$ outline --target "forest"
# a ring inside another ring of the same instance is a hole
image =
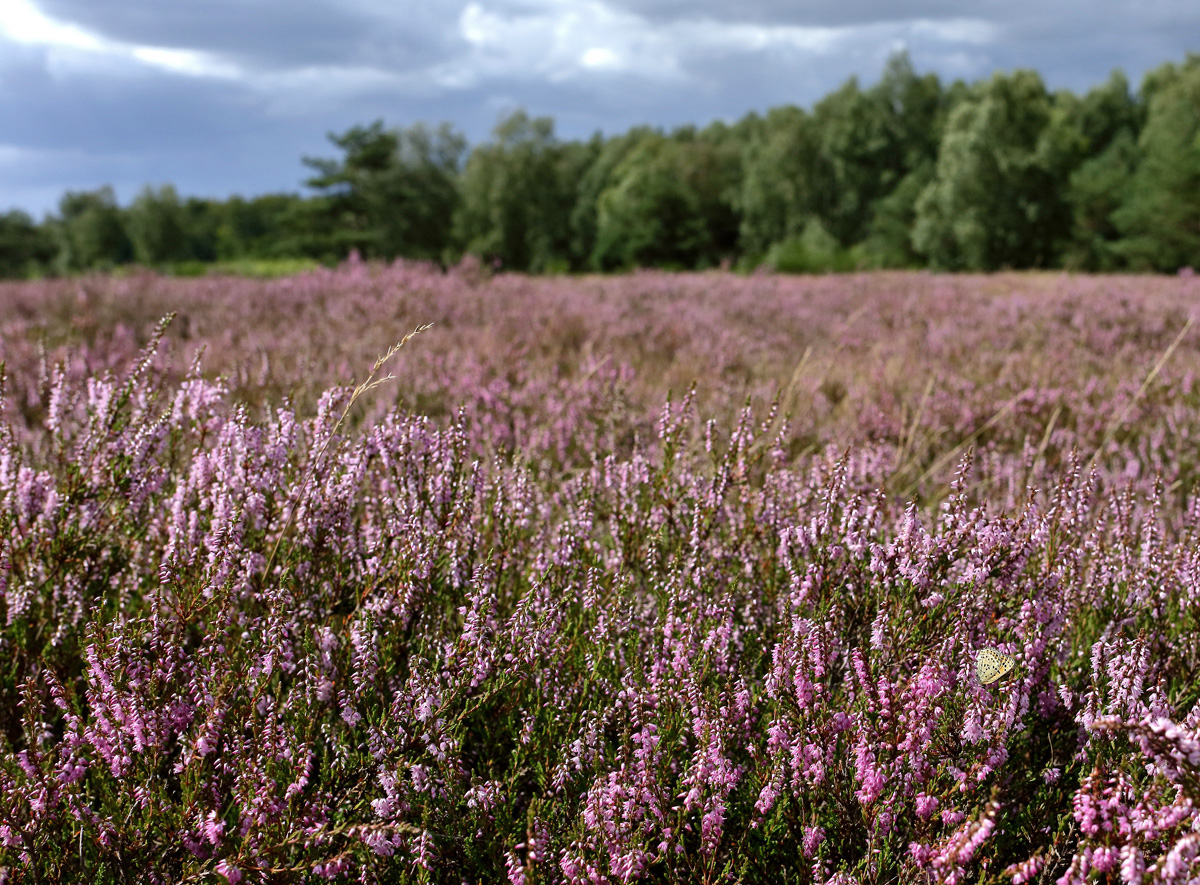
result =
[[[1200,264],[1200,53],[1150,70],[1135,91],[1120,70],[1081,97],[1068,90],[1050,91],[1036,71],[1001,72],[973,84],[917,74],[907,53],[890,57],[877,84],[863,89],[854,78],[807,110],[790,105],[699,128],[636,127],[623,134],[572,141],[556,138],[553,119],[516,111],[501,119],[487,142],[472,147],[450,123],[389,128],[382,119],[328,135],[338,158],[305,157],[307,194],[283,193],[220,200],[181,196],[173,185],[146,186],[128,206],[120,206],[111,187],[67,193],[40,223],[19,208],[0,214],[0,278],[35,278],[141,266],[187,277],[215,269],[333,265],[353,252],[373,260],[416,259],[450,266],[469,254],[494,268],[540,274],[604,272],[646,267],[673,270],[716,268],[808,273],[896,268],[976,271],[1059,268],[1087,272],[1179,272]]]

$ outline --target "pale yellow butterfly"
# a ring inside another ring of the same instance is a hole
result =
[[[1015,667],[1015,659],[1011,656],[992,648],[984,648],[979,651],[976,660],[976,671],[980,682],[985,685],[995,682],[1010,672]]]

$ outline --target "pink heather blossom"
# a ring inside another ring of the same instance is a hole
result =
[[[204,820],[201,826],[201,830],[205,839],[214,847],[219,847],[221,837],[224,831],[224,822],[219,820],[215,811],[212,811]]]
[[[819,845],[824,841],[826,837],[824,829],[818,826],[811,827],[807,826],[804,829],[804,836],[802,850],[805,857],[812,857],[815,853]]]
[[[1022,885],[1035,879],[1044,867],[1045,859],[1039,855],[1030,858],[1025,861],[1011,866],[1005,869],[1004,874],[1012,876],[1013,885]]]
[[[921,794],[916,797],[915,804],[915,810],[918,817],[922,820],[928,820],[934,813],[937,809],[939,802],[936,797]]]

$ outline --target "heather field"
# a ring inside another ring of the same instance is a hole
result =
[[[0,285],[0,883],[271,882],[620,883],[1200,882],[1200,327],[1200,278],[893,273],[825,278],[643,272],[613,277],[543,278],[354,261],[281,279],[101,277]],[[993,685],[980,684],[974,658],[985,647],[1013,656],[1016,667]]]

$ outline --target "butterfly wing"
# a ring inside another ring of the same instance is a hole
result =
[[[1015,665],[1015,659],[1011,656],[990,648],[980,649],[977,656],[976,663],[977,676],[982,684],[990,684],[997,681],[1013,669]]]

